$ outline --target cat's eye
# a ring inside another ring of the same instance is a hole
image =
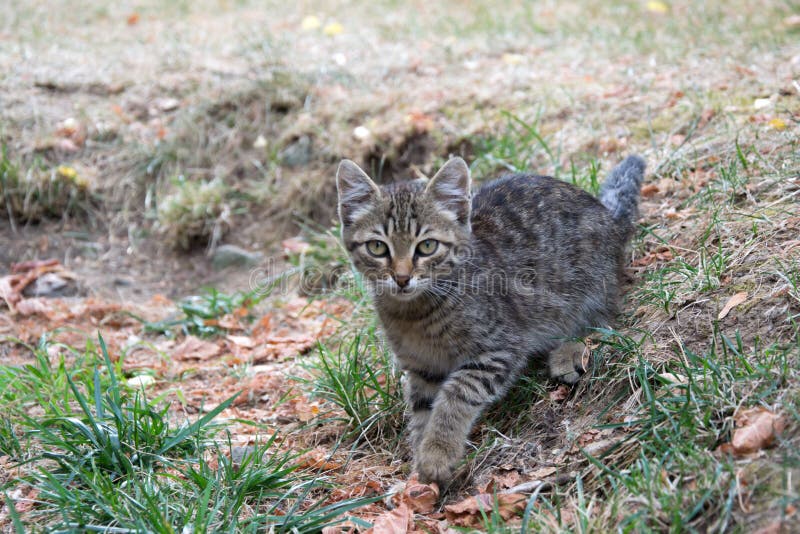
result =
[[[382,257],[388,255],[388,246],[383,241],[377,240],[371,240],[366,243],[366,247],[368,252],[372,255],[376,257]]]
[[[417,244],[417,253],[421,256],[428,256],[432,254],[437,250],[439,243],[437,240],[431,239],[427,239]]]

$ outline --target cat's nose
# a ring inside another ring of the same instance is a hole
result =
[[[408,284],[410,280],[410,275],[400,274],[396,274],[395,273],[394,278],[397,284],[400,288],[405,288]]]

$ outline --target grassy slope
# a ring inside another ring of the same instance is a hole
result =
[[[88,54],[147,99],[164,92],[181,98],[181,108],[163,119],[170,132],[163,143],[122,141],[67,157],[46,153],[47,164],[68,163],[111,173],[99,186],[105,193],[127,184],[190,196],[169,178],[183,171],[193,183],[220,178],[253,218],[286,216],[264,198],[330,216],[330,172],[339,156],[357,157],[378,173],[403,173],[412,163],[428,173],[449,150],[467,155],[479,180],[502,168],[535,168],[592,189],[612,162],[628,152],[642,152],[651,166],[640,231],[632,248],[632,280],[624,312],[615,330],[596,333],[592,373],[562,402],[553,401],[535,371],[515,389],[503,412],[491,411],[473,437],[474,449],[461,472],[469,477],[463,492],[505,468],[528,474],[555,465],[554,488],[537,496],[526,524],[541,531],[748,530],[786,519],[798,505],[800,398],[798,191],[798,62],[797,30],[783,24],[791,7],[732,2],[706,7],[675,1],[661,14],[637,2],[604,4],[543,2],[525,9],[513,3],[380,3],[345,8],[320,2],[274,12],[243,3],[233,6],[213,2],[165,8],[155,1],[137,9],[155,26],[179,20],[164,57],[179,56],[187,43],[193,50],[178,63],[124,75],[96,52]],[[156,529],[155,525],[220,524],[240,516],[243,528],[269,520],[271,506],[285,511],[305,491],[292,470],[271,481],[240,485],[239,478],[271,473],[276,464],[258,461],[241,471],[207,471],[196,450],[188,448],[136,466],[135,474],[110,460],[103,480],[83,480],[75,487],[101,497],[93,512],[59,499],[57,480],[34,474],[43,509],[63,507],[98,522]],[[363,311],[361,344],[351,346],[352,328],[340,333],[345,349],[337,362],[335,340],[316,365],[323,377],[306,384],[330,405],[339,421],[325,422],[338,437],[324,446],[353,445],[355,466],[390,465],[407,451],[397,437],[397,403],[389,378],[370,376],[359,362],[385,359],[369,329],[373,319]],[[773,448],[743,458],[732,458],[716,450],[731,437],[736,413],[760,405],[785,415],[788,427]],[[80,95],[46,99],[52,114],[26,118],[21,105],[9,107],[3,136],[15,133],[11,156],[28,165],[31,140],[46,135],[67,105],[78,102],[93,121],[108,111]],[[119,58],[119,42],[148,51],[146,24],[116,38],[92,28],[117,28],[126,11],[74,12],[65,2],[53,8],[97,45],[107,43]],[[91,373],[98,353],[72,369],[53,369],[48,378],[65,398],[51,415],[87,417],[64,376],[83,376],[83,394],[96,390]],[[14,459],[36,457],[41,442],[23,436],[45,420],[26,421],[18,413],[0,429],[2,452]],[[3,31],[25,32],[35,50],[53,33],[57,17],[33,9]],[[212,68],[197,67],[206,56],[236,60],[235,67],[259,69],[254,83],[235,73],[235,88]],[[304,135],[312,139],[312,161],[298,169],[284,165],[280,153]],[[21,396],[7,368],[0,384],[4,411],[44,401]],[[345,31],[336,37],[298,28],[307,14],[341,22]],[[129,499],[111,502],[115,492],[91,488],[93,483],[119,484],[120,476],[130,482]],[[167,516],[137,514],[131,504],[155,488],[159,500],[142,504],[142,510],[173,510]],[[162,222],[179,239],[196,221],[166,217]],[[3,80],[23,101],[43,98],[23,92],[23,77]],[[737,292],[747,298],[720,320],[719,310]],[[185,72],[181,82],[152,88],[171,71]],[[35,510],[20,519],[34,523],[56,520]],[[62,59],[56,53],[39,61],[44,74]],[[224,209],[201,210],[212,228]],[[366,141],[351,135],[358,124],[371,131]],[[258,133],[267,136],[267,148],[252,147]],[[66,425],[52,439],[73,439]],[[225,37],[235,36],[236,46],[216,47]],[[240,170],[241,161],[253,158],[261,164]],[[382,491],[402,474],[381,478]],[[196,35],[214,29],[206,46]],[[209,20],[206,9],[218,11],[218,21]],[[21,491],[9,478],[6,492]],[[292,487],[284,500],[274,492]],[[140,204],[128,206],[136,220]],[[26,391],[46,387],[35,381]],[[189,466],[203,476],[188,477]],[[349,467],[339,478],[352,480]],[[358,305],[360,292],[348,295]]]

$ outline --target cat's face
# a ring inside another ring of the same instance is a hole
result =
[[[470,180],[468,167],[462,159],[454,158],[447,162],[431,180],[422,179],[379,187],[352,161],[343,160],[337,173],[337,183],[343,240],[355,266],[371,284],[376,294],[408,302],[432,287],[437,278],[452,272],[470,237]]]

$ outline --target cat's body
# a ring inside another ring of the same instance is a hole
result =
[[[501,397],[519,376],[531,357],[549,358],[552,375],[572,384],[583,371],[557,350],[565,341],[583,335],[589,327],[608,325],[616,312],[619,278],[626,243],[631,235],[645,163],[638,157],[631,157],[615,170],[601,189],[602,203],[587,193],[556,179],[529,175],[510,175],[486,184],[470,199],[468,170],[462,159],[451,160],[433,179],[399,183],[379,189],[353,162],[343,162],[338,175],[343,238],[356,266],[373,286],[375,305],[388,340],[405,375],[415,467],[423,480],[447,482],[463,451],[470,429],[483,409]]]

